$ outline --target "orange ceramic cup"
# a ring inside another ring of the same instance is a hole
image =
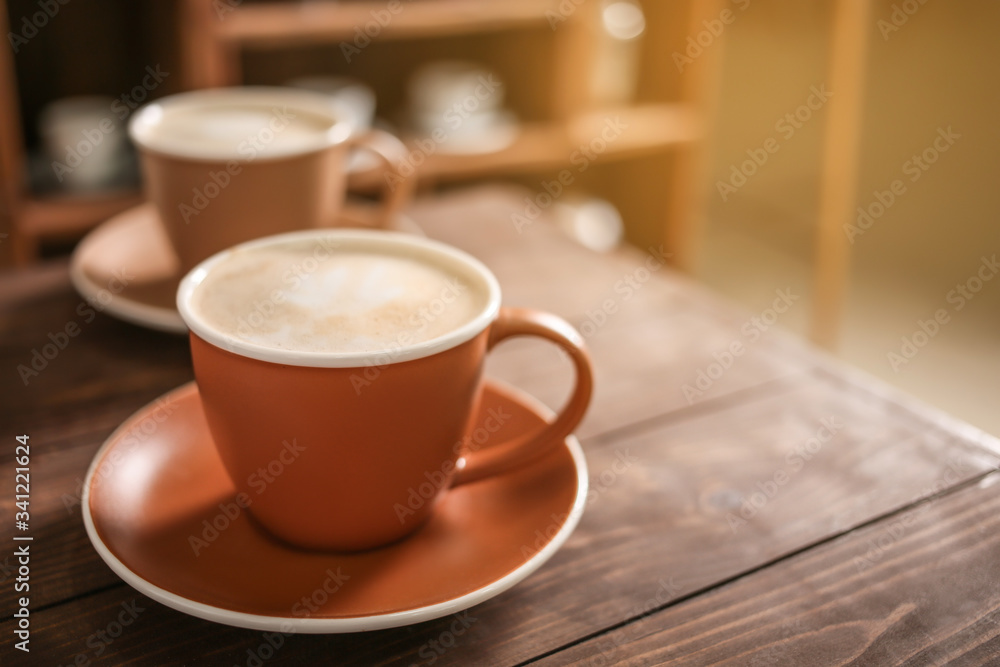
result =
[[[436,502],[455,485],[471,483],[531,462],[565,440],[582,418],[592,393],[592,367],[580,333],[559,317],[534,310],[501,307],[501,292],[495,277],[480,261],[448,245],[399,233],[340,229],[290,233],[249,242],[204,261],[183,279],[178,292],[178,309],[189,327],[194,369],[207,421],[221,458],[237,490],[250,500],[248,510],[271,534],[300,547],[347,551],[368,549],[396,541],[418,528],[430,515]],[[453,271],[485,292],[484,304],[471,320],[441,336],[421,343],[368,353],[316,352],[265,347],[213,326],[194,308],[194,295],[205,278],[237,250],[274,247],[314,242],[318,261],[335,252],[355,250],[397,253]],[[572,394],[558,416],[542,431],[471,451],[469,432],[480,391],[485,356],[507,337],[536,335],[561,347],[571,358],[577,376]]]
[[[405,159],[407,150],[397,138],[381,130],[361,131],[350,123],[351,114],[328,96],[304,90],[275,87],[239,87],[196,91],[169,96],[146,105],[129,120],[129,135],[140,151],[147,197],[155,204],[184,272],[210,255],[244,241],[293,230],[331,226],[341,208],[345,195],[348,157],[354,149],[371,150],[388,170]],[[381,221],[386,227],[411,196],[413,179],[387,179]]]

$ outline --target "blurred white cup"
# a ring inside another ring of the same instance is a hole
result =
[[[44,149],[55,176],[63,188],[74,190],[95,190],[112,184],[120,173],[126,157],[126,135],[120,119],[113,109],[114,98],[100,96],[82,96],[65,98],[52,102],[43,109],[39,117],[39,131]]]
[[[374,91],[368,86],[359,80],[353,78],[341,76],[307,76],[292,79],[286,82],[286,86],[327,94],[339,101],[342,107],[351,114],[352,125],[361,130],[371,129],[374,120],[376,107],[376,97]]]
[[[599,252],[607,252],[617,247],[622,241],[624,234],[624,225],[621,215],[615,206],[606,200],[582,195],[570,195],[554,207],[556,223],[568,236],[587,248]]]
[[[411,111],[416,116],[440,116],[458,104],[474,107],[473,113],[487,113],[501,108],[505,91],[504,86],[492,71],[477,63],[453,60],[443,60],[429,63],[418,69],[410,79],[408,89]]]
[[[442,153],[461,154],[487,153],[501,150],[514,142],[519,130],[517,117],[503,106],[506,88],[494,72],[483,65],[472,62],[452,60],[441,60],[422,65],[412,76],[408,85],[410,127],[420,135],[445,138],[437,140],[436,150]]]

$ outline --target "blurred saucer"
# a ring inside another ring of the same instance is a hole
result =
[[[114,317],[144,327],[177,334],[187,334],[187,328],[176,311],[175,301],[177,288],[181,278],[179,264],[153,204],[146,203],[116,215],[94,229],[78,244],[71,259],[70,276],[74,287],[93,307]],[[347,204],[338,216],[337,227],[376,227],[376,221],[371,207]],[[399,214],[393,229],[423,236],[422,230],[407,216]]]
[[[458,128],[452,129],[446,125],[438,125],[445,133],[445,140],[437,144],[436,150],[441,154],[458,155],[469,155],[495,153],[508,148],[516,140],[520,130],[520,124],[515,114],[506,109],[469,115]],[[430,126],[431,130],[426,129],[419,134],[429,135],[435,126]],[[426,122],[421,123],[426,127]]]

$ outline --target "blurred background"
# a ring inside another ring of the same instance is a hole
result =
[[[830,0],[800,4],[786,0],[393,0],[257,2],[250,0],[7,0],[3,7],[8,47],[0,60],[0,261],[5,266],[62,256],[94,225],[141,201],[140,178],[122,126],[141,103],[187,89],[244,83],[308,87],[351,98],[364,122],[389,128],[410,141],[423,193],[465,187],[482,180],[514,182],[541,209],[558,186],[550,214],[581,242],[603,252],[623,240],[644,248],[662,244],[678,267],[740,304],[752,315],[768,308],[780,289],[800,297],[776,324],[814,340],[836,356],[1000,436],[1000,284],[991,260],[1000,249],[1000,130],[997,126],[1000,4],[934,0]],[[502,84],[467,105],[456,128],[447,111],[473,97],[482,77]],[[360,167],[353,181],[357,191],[374,191],[379,182]],[[427,143],[439,125],[449,138]]]

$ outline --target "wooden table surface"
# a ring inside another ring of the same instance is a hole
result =
[[[137,328],[99,313],[89,321],[62,262],[0,276],[0,479],[4,480],[0,518],[0,664],[306,665],[313,664],[562,665],[566,664],[913,665],[1000,664],[1000,445],[997,440],[831,361],[770,325],[776,313],[743,313],[664,265],[654,248],[597,255],[569,241],[544,220],[516,229],[510,213],[524,211],[524,191],[486,186],[417,203],[413,216],[428,234],[473,252],[495,271],[503,287],[505,304],[545,308],[581,327],[596,363],[596,394],[579,434],[589,463],[592,489],[582,522],[562,550],[523,584],[469,611],[464,625],[449,617],[403,628],[359,634],[286,636],[277,650],[268,649],[265,634],[201,621],[155,603],[126,585],[101,561],[84,532],[79,503],[82,478],[96,450],[119,423],[153,398],[192,379],[187,339]],[[23,432],[31,435],[31,654],[14,650],[17,563],[14,554],[14,436]],[[487,370],[556,406],[567,395],[569,362],[543,343],[515,340],[498,349]],[[71,321],[82,330],[26,387],[17,369]],[[100,639],[126,604],[143,610],[110,644]],[[803,307],[792,293],[784,295],[789,308]]]

